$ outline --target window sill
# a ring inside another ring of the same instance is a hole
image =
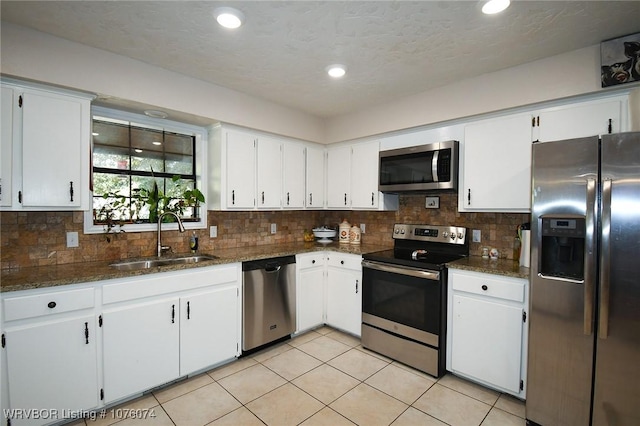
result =
[[[157,232],[157,223],[140,223],[138,224],[132,223],[119,226],[115,226],[110,233],[117,234],[123,232],[127,233],[150,232]],[[85,213],[84,228],[84,234],[104,234],[106,230],[105,225],[101,225],[93,224],[93,217],[89,214]],[[200,217],[199,221],[182,222],[186,230],[205,229],[207,228],[206,219]],[[178,226],[176,222],[163,223],[162,224],[162,230],[177,230]]]

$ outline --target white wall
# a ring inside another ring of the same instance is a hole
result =
[[[117,97],[273,133],[321,143],[330,143],[349,140],[527,105],[600,91],[600,62],[598,45],[570,52],[497,72],[487,74],[346,115],[325,120],[232,90],[191,78],[118,55],[3,22],[1,30],[1,72],[6,74]]]
[[[440,88],[421,93],[382,105],[377,106],[352,114],[333,118],[327,121],[326,137],[328,142],[347,140],[459,118],[562,98],[600,91],[600,56],[599,45],[585,48],[497,72],[482,75]]]
[[[164,109],[173,110],[301,139],[319,142],[324,141],[325,122],[317,117],[232,90],[198,80],[138,61],[2,21],[1,29],[1,70],[3,74],[67,87],[99,94],[104,94],[155,106]]]

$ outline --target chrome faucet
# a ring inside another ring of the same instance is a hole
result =
[[[165,216],[169,214],[174,216],[177,220],[178,228],[181,233],[185,232],[184,226],[179,216],[176,213],[168,211],[170,212],[164,212],[160,214],[158,218],[157,237],[157,256],[160,257],[163,251],[167,251],[172,247],[168,246],[162,246],[161,241],[161,227],[162,221]]]

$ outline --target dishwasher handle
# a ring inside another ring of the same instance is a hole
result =
[[[266,264],[264,270],[268,273],[274,273],[280,271],[280,270],[282,266],[279,264],[271,263],[273,264]]]

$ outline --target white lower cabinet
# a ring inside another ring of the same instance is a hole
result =
[[[10,425],[36,425],[59,422],[71,418],[76,413],[97,407],[100,403],[98,379],[98,351],[97,318],[94,312],[94,290],[90,288],[68,291],[26,291],[3,295],[3,332],[2,336],[3,358],[3,391],[8,391],[8,398],[3,397],[3,419],[11,420]]]
[[[240,327],[239,291],[241,280],[241,264],[235,264],[145,276],[138,279],[103,285],[103,309],[104,399],[107,404],[139,393],[197,371],[220,363],[239,355]]]
[[[300,254],[296,255],[296,316],[297,320],[296,331],[298,333],[324,324],[325,300],[324,293],[326,269],[326,252],[313,252],[315,253]]]
[[[528,280],[524,279],[505,277],[488,274],[449,269],[447,356],[447,370],[486,386],[525,399],[526,359],[528,328],[526,321],[526,313],[528,309]]]
[[[361,296],[362,284],[361,256],[331,251],[322,251],[296,255],[296,269],[297,325],[296,329],[297,333],[325,324],[357,336],[361,335],[362,300]]]
[[[326,324],[357,336],[361,336],[362,310],[362,277],[361,256],[334,252],[329,252],[327,262],[326,301]]]
[[[179,377],[179,325],[177,315],[179,299],[173,298],[103,312],[104,395],[106,404],[162,384]]]
[[[0,353],[2,410],[5,421],[11,418],[11,425],[39,425],[71,420],[91,410],[137,395],[152,388],[230,360],[239,355],[241,308],[239,301],[242,276],[241,265],[236,263],[91,283],[66,286],[62,289],[27,290],[1,294],[2,348]]]
[[[234,357],[238,355],[238,330],[240,326],[238,316],[238,288],[236,284],[218,286],[205,292],[193,294],[180,299],[180,375],[182,376]]]

